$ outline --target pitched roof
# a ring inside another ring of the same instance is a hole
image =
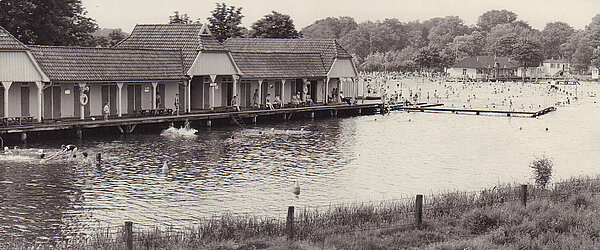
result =
[[[263,52],[270,53],[319,53],[322,59],[326,69],[328,71],[331,67],[335,58],[351,58],[351,55],[334,39],[289,39],[267,38],[229,38],[224,42],[224,46],[233,52],[248,52],[259,53]]]
[[[203,26],[200,24],[146,24],[142,25],[137,25],[129,36],[116,45],[116,47],[125,48],[139,48],[162,49],[179,49],[183,51],[183,59],[185,69],[189,69],[199,51],[226,51],[226,48],[207,32],[201,32]]]
[[[469,57],[455,63],[452,67],[455,68],[495,68],[493,67],[500,68],[514,68],[518,67],[517,62],[507,57],[483,56],[478,56],[474,57]]]
[[[5,29],[1,26],[0,27],[0,50],[6,49],[7,50],[27,50],[27,47],[21,42],[17,39]]]
[[[568,61],[564,59],[547,59],[542,62],[544,63],[568,63]]]
[[[175,50],[153,50],[109,48],[72,47],[50,46],[28,46],[39,65],[52,81],[139,81],[162,80],[176,80],[184,78],[181,57],[181,51]]]
[[[322,61],[320,54],[316,53],[289,53],[245,52],[232,52],[232,55],[237,64],[244,75],[244,78],[293,78],[316,77],[325,77],[327,73]]]

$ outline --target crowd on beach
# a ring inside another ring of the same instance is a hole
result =
[[[447,107],[465,108],[496,109],[515,111],[532,111],[551,106],[568,105],[582,97],[585,93],[582,89],[578,89],[578,84],[562,85],[557,84],[526,82],[455,82],[447,81],[443,73],[427,73],[376,72],[368,73],[362,72],[359,76],[359,81],[363,81],[364,93],[367,97],[381,98],[384,103],[393,104],[401,103],[410,105],[418,103],[443,104]]]

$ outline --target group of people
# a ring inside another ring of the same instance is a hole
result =
[[[61,145],[61,150],[53,154],[48,156],[42,151],[40,155],[40,163],[44,163],[52,159],[61,157],[65,157],[69,160],[77,160],[80,164],[90,166],[94,165],[94,160],[90,158],[87,152],[82,152],[80,158],[77,158],[77,154],[78,150],[77,146],[70,144],[66,145]]]

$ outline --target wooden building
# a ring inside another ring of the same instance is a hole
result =
[[[459,61],[446,70],[449,76],[449,77],[468,80],[495,80],[516,77],[518,66],[517,62],[507,57],[485,56],[477,56],[475,57],[469,57]]]
[[[277,96],[285,103],[290,102],[293,94],[299,93],[303,101],[310,97],[314,103],[340,102],[339,92],[343,91],[343,96],[356,96],[358,92],[356,81],[357,73],[350,54],[333,39],[228,39],[224,44],[217,41],[205,25],[195,24],[161,24],[157,25],[137,25],[131,34],[113,48],[95,48],[52,46],[24,45],[0,26],[0,79],[4,93],[0,102],[0,117],[34,117],[39,120],[84,119],[103,116],[103,107],[108,103],[111,116],[130,115],[140,110],[163,109],[177,109],[181,112],[192,112],[231,105],[231,101],[235,95],[241,107],[251,107],[252,94],[259,89],[259,103],[265,103],[266,95]],[[179,106],[175,107],[177,98]],[[331,96],[338,97],[334,101]]]

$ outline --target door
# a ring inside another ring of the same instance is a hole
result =
[[[269,83],[267,80],[264,80],[261,86],[261,104],[266,104],[266,97],[268,93]],[[273,98],[271,96],[270,100],[272,103]]]
[[[317,81],[313,80],[311,81],[310,82],[309,95],[310,95],[313,102],[314,103],[318,102],[317,101]]]
[[[53,119],[57,119],[61,117],[61,104],[62,106],[61,99],[61,87],[59,86],[54,86],[50,87],[52,90],[52,117]]]
[[[44,108],[43,116],[45,120],[48,119],[53,119],[53,106],[52,104],[54,96],[52,87],[49,87],[43,90],[43,110]]]
[[[223,89],[224,93],[222,96],[226,98],[223,100],[222,101],[222,105],[225,106],[231,106],[231,101],[233,98],[233,84],[231,83],[224,83],[223,85]],[[239,102],[239,97],[237,101]]]
[[[5,117],[4,110],[4,87],[2,86],[0,86],[0,117]]]
[[[166,84],[158,84],[157,89],[157,100],[160,100],[160,102],[157,106],[158,109],[165,109],[166,98],[165,85]],[[160,99],[159,98],[158,96],[160,96]]]
[[[107,102],[109,105],[109,115],[116,115],[117,113],[117,89],[116,85],[103,85],[101,86],[102,110]]]
[[[179,84],[179,112],[181,113],[185,111],[186,97],[186,88],[184,84]]]
[[[127,85],[127,113],[130,114],[134,114],[136,109],[135,108],[135,86],[133,85]]]
[[[279,96],[279,99],[282,100],[281,89],[281,85],[283,84],[279,81],[280,82],[275,83],[275,96]],[[274,97],[273,100],[275,99]]]
[[[30,115],[29,104],[29,97],[30,91],[29,86],[25,85],[22,85],[21,88],[21,116],[28,116]]]

